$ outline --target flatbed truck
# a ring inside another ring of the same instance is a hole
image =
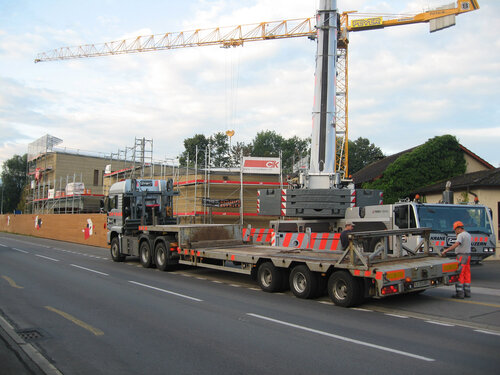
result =
[[[419,292],[429,288],[453,284],[458,281],[458,263],[429,252],[429,228],[410,228],[402,230],[369,231],[351,234],[349,246],[343,251],[328,251],[304,249],[293,249],[277,246],[257,245],[243,241],[241,225],[201,224],[179,225],[172,215],[172,198],[175,194],[171,181],[157,180],[138,180],[132,179],[119,182],[111,186],[106,207],[108,215],[108,230],[107,237],[112,259],[117,262],[123,261],[127,256],[138,256],[143,267],[148,268],[155,266],[162,271],[169,271],[179,264],[223,270],[252,276],[264,292],[279,292],[289,288],[298,298],[315,298],[327,291],[332,301],[337,305],[347,307],[362,303],[365,298],[380,298],[392,295]],[[367,238],[382,238],[388,243],[389,236],[393,247],[390,252],[385,246],[372,253],[365,253],[363,247]],[[404,238],[417,235],[422,240],[413,248],[406,247]]]

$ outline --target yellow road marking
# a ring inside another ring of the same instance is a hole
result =
[[[98,336],[104,335],[104,332],[80,320],[65,312],[59,310],[50,306],[45,306],[46,309],[50,311],[54,312],[68,320],[81,327],[89,331],[95,335]]]
[[[2,276],[2,278],[6,280],[9,284],[12,287],[20,289],[23,289],[24,287],[17,285],[12,279],[7,276]]]
[[[463,303],[479,305],[493,307],[500,308],[500,305],[491,303],[477,302],[468,300],[456,299],[450,298],[434,297],[434,298],[443,300],[448,301]]]

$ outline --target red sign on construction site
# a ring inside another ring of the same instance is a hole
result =
[[[243,173],[251,173],[274,174],[280,174],[280,158],[274,158],[266,157],[268,158],[260,157],[244,157],[243,162],[242,169]]]

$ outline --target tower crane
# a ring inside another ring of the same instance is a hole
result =
[[[318,57],[322,56],[323,60],[317,58],[316,74],[317,76],[316,99],[326,96],[315,104],[313,111],[313,130],[310,169],[310,174],[348,176],[348,54],[349,32],[354,32],[417,23],[430,23],[430,32],[455,25],[455,15],[479,9],[478,1],[474,0],[459,0],[454,4],[416,14],[397,17],[372,15],[368,18],[352,20],[349,25],[349,15],[362,16],[363,14],[351,11],[338,14],[335,0],[320,0],[320,9],[313,26],[314,17],[248,24],[229,27],[221,27],[143,36],[104,43],[64,47],[40,53],[36,56],[35,63],[62,60],[135,53],[192,47],[220,45],[225,48],[241,46],[248,42],[301,37],[307,37],[318,40]],[[336,83],[331,73],[328,77],[328,71],[335,71],[337,78]],[[320,51],[320,43],[324,44],[325,54]],[[323,71],[324,81],[319,79],[320,71]],[[314,184],[310,187],[318,186],[325,187],[324,183]],[[326,89],[326,85],[334,88],[329,93]],[[330,103],[335,103],[334,108],[329,108]],[[328,61],[333,55],[337,58]]]

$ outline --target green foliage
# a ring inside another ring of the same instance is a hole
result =
[[[283,169],[284,173],[291,173],[293,164],[303,157],[308,154],[310,139],[302,139],[295,136],[287,139],[273,131],[264,131],[258,133],[251,143],[238,142],[234,145],[230,147],[228,137],[222,132],[216,133],[208,138],[201,134],[198,134],[190,138],[184,140],[185,151],[180,155],[180,165],[186,166],[189,155],[189,166],[194,166],[196,146],[198,144],[198,165],[201,169],[205,164],[205,149],[210,146],[210,163],[212,167],[233,167],[239,165],[240,155],[246,156],[267,157],[279,157],[280,150],[282,153]]]
[[[184,143],[185,151],[180,155],[179,159],[180,165],[185,166],[187,165],[189,160],[189,166],[194,166],[196,157],[196,146],[198,149],[198,165],[203,166],[205,165],[205,152],[209,144],[209,140],[202,134],[197,134],[192,137],[184,139]]]
[[[378,160],[384,156],[380,148],[376,146],[372,143],[366,138],[360,137],[354,141],[348,140],[348,168],[349,174],[353,174],[360,170],[371,163]]]
[[[2,190],[1,195],[3,192],[3,213],[13,212],[18,206],[22,207],[24,202],[21,202],[21,198],[23,190],[27,182],[26,170],[27,160],[27,153],[22,156],[15,154],[12,158],[5,161],[2,166],[1,181],[2,179]]]
[[[384,203],[393,203],[402,198],[408,197],[411,192],[420,187],[431,184],[465,173],[466,167],[465,159],[459,145],[458,141],[454,136],[448,135],[435,137],[408,153],[404,154],[400,157],[387,168],[381,178],[370,183],[363,184],[363,188],[380,189],[384,191]]]
[[[285,140],[281,135],[279,135],[274,131],[262,131],[257,134],[252,143],[253,146],[251,156],[260,157],[278,157],[282,145]]]

